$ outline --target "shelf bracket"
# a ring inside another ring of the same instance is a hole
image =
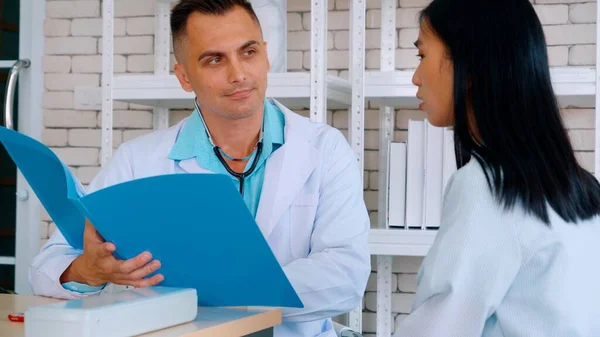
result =
[[[310,86],[311,90],[310,103],[310,119],[315,122],[327,124],[327,120],[327,40],[327,0],[311,0],[311,68],[310,75],[311,81]]]
[[[155,29],[154,58],[155,62],[154,67],[154,75],[165,76],[169,75],[170,65],[170,13],[170,2],[156,2],[155,21]],[[155,130],[168,128],[169,124],[169,108],[159,108],[155,107],[153,110],[153,127]]]
[[[103,166],[108,163],[112,155],[113,139],[113,80],[114,42],[114,0],[103,0],[102,4],[103,14],[102,18],[103,24],[103,40],[102,63],[102,98],[101,139],[102,137],[101,148],[100,165]]]

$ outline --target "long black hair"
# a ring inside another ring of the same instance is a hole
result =
[[[551,81],[546,42],[542,26],[529,0],[434,0],[420,14],[421,28],[427,29],[445,44],[448,57],[452,60],[454,73],[453,91],[455,144],[459,168],[463,165],[461,152],[476,159],[484,169],[490,189],[505,207],[510,208],[520,201],[525,209],[548,225],[550,224],[546,201],[558,215],[568,222],[588,219],[600,213],[600,186],[594,176],[579,165],[563,123]]]

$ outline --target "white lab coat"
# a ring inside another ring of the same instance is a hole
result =
[[[275,336],[298,337],[316,336],[335,337],[330,317],[347,312],[360,305],[371,268],[368,247],[369,218],[363,199],[363,189],[355,154],[342,134],[332,127],[316,123],[298,115],[274,101],[285,115],[285,144],[273,154],[266,163],[265,180],[256,218],[257,223],[288,278],[304,304],[302,309],[283,308],[283,323],[274,329]],[[109,163],[102,169],[89,186],[89,192],[125,181],[162,174],[208,172],[199,166],[194,158],[177,163],[169,159],[168,155],[175,143],[179,131],[187,119],[174,126],[139,137],[120,146]],[[69,299],[89,296],[63,289],[59,281],[60,275],[81,252],[70,247],[58,229],[32,262],[29,279],[34,294]],[[109,285],[103,291],[114,289],[115,285]]]

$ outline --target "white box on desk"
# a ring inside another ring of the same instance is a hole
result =
[[[76,337],[133,336],[189,322],[195,319],[197,314],[197,293],[195,289],[188,289],[164,287],[149,287],[91,296],[86,298],[39,306],[28,309],[25,313],[25,337],[32,337]]]

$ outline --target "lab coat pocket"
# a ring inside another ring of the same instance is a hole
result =
[[[290,206],[290,247],[293,258],[304,258],[308,256],[310,252],[310,246],[311,238],[318,202],[318,193],[299,193]]]

